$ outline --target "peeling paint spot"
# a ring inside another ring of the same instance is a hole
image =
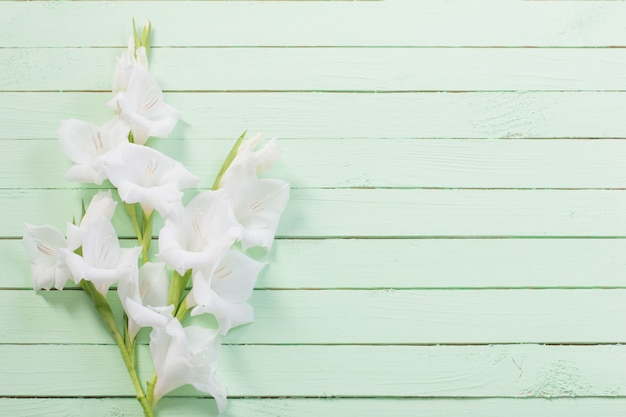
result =
[[[559,397],[574,397],[588,393],[594,389],[589,383],[582,380],[579,369],[573,362],[565,360],[557,360],[550,365],[547,369],[543,369],[538,378],[538,382],[528,389],[523,392],[524,396],[542,397],[546,398]]]

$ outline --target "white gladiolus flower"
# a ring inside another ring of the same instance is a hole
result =
[[[159,258],[171,266],[182,275],[189,269],[216,266],[222,259],[232,245],[240,237],[241,229],[236,220],[229,200],[222,191],[204,191],[196,196],[188,205],[175,215],[167,219],[159,235]]]
[[[136,48],[133,35],[129,39],[127,50],[117,59],[117,61],[112,91],[116,94],[127,90],[129,80],[134,68],[140,66],[147,69],[148,63],[145,47]]]
[[[266,264],[253,260],[240,252],[231,249],[214,271],[204,267],[194,272],[192,289],[189,295],[189,306],[196,306],[192,311],[192,316],[204,313],[209,313],[213,315],[218,323],[219,330],[223,336],[233,327],[253,322],[253,310],[246,302],[251,295],[258,275]]]
[[[226,390],[217,378],[216,370],[220,349],[219,333],[215,330],[194,326],[183,327],[179,321],[172,316],[173,306],[165,308],[152,309],[144,306],[128,298],[127,303],[128,315],[142,327],[151,326],[153,329],[150,335],[150,350],[157,377],[154,393],[154,402],[158,401],[161,397],[177,388],[190,383],[198,390],[213,395],[220,411],[226,406]]]
[[[65,176],[66,180],[79,182],[101,184],[107,177],[105,173],[101,156],[121,143],[127,142],[130,127],[120,119],[116,117],[100,127],[89,123],[73,119],[62,121],[60,127],[57,131],[57,137],[65,153],[71,161],[75,163],[68,171]]]
[[[134,66],[129,78],[126,91],[118,92],[113,99],[109,101],[108,105],[117,112],[119,116],[130,125],[135,143],[144,145],[150,136],[166,137],[171,133],[180,117],[179,113],[172,107],[164,102],[162,91],[153,76],[143,66]]]
[[[132,275],[118,282],[117,289],[122,305],[128,316],[128,332],[132,341],[141,327],[128,313],[127,300],[130,299],[144,306],[159,307],[167,307],[169,283],[169,279],[166,268],[166,264],[161,262],[157,263],[147,262],[139,268],[138,276]]]
[[[60,255],[60,250],[67,247],[67,241],[61,232],[56,228],[50,225],[38,226],[26,224],[24,232],[23,241],[27,254],[30,260],[34,291],[42,289],[48,290],[53,287],[62,290],[65,284],[71,277],[69,269]]]
[[[116,203],[111,197],[111,191],[100,192],[94,196],[79,226],[67,223],[67,240],[59,230],[52,226],[38,226],[26,225],[23,240],[30,260],[35,290],[44,289],[48,290],[53,286],[58,289],[62,289],[67,281],[72,277],[65,260],[65,256],[60,254],[60,250],[74,251],[83,244],[83,239],[89,228],[91,221],[102,216],[110,220],[113,215]]]
[[[286,181],[275,179],[258,179],[257,174],[270,167],[281,151],[274,139],[258,150],[254,150],[262,140],[262,135],[256,135],[241,143],[235,157],[222,177],[220,183],[220,188],[225,190],[232,199],[235,215],[244,230],[241,239],[243,249],[246,250],[251,247],[259,246],[269,250],[272,244],[281,215],[285,208],[288,201],[290,192],[289,185]]]
[[[127,203],[140,203],[145,213],[150,214],[154,208],[162,215],[166,216],[179,206],[183,193],[179,190],[195,186],[200,179],[190,173],[181,163],[151,148],[125,142],[103,157],[105,170],[110,181],[118,190],[121,199]]]
[[[111,182],[128,212],[139,247],[122,248],[112,222],[117,204],[110,191],[99,191],[91,200],[78,224],[68,222],[65,236],[53,226],[25,225],[23,243],[30,261],[34,290],[60,288],[71,278],[85,291],[119,349],[145,415],[153,417],[156,404],[165,395],[187,384],[214,397],[220,413],[226,405],[226,389],[216,376],[222,336],[234,328],[254,321],[253,307],[248,303],[259,274],[266,264],[246,256],[245,251],[252,247],[271,248],[280,219],[289,198],[290,188],[286,181],[257,177],[271,166],[282,150],[274,138],[264,144],[260,134],[243,141],[246,132],[238,138],[222,165],[210,191],[199,192],[185,207],[182,202],[183,190],[197,186],[199,180],[179,162],[146,145],[150,137],[166,137],[172,132],[181,116],[178,111],[164,101],[164,95],[156,79],[148,70],[152,28],[150,21],[138,32],[133,19],[133,34],[126,49],[117,60],[108,107],[115,111],[116,117],[100,126],[74,119],[62,121],[57,132],[58,141],[73,164],[65,175],[66,180],[99,184]],[[140,383],[136,337],[141,327],[151,327],[149,347],[156,375],[146,385]],[[150,249],[155,225],[153,214],[155,209],[166,221],[159,231],[159,262],[152,262]],[[182,324],[189,312],[192,317],[209,313],[213,328]],[[122,321],[105,295],[116,284],[124,315]]]
[[[278,179],[251,179],[251,180],[229,190],[232,198],[235,216],[244,229],[241,238],[243,250],[258,246],[267,250],[271,248],[281,215],[285,208],[288,201],[290,192],[289,183]]]
[[[97,193],[92,199],[81,221],[79,227],[67,222],[67,231],[68,249],[73,251],[82,245],[84,236],[93,220],[102,216],[110,220],[113,218],[114,213],[117,202],[112,199],[110,190]]]
[[[141,251],[140,247],[125,249],[120,248],[118,237],[109,219],[102,216],[90,222],[89,228],[84,237],[82,248],[82,257],[75,253],[66,249],[61,250],[77,284],[81,279],[90,280],[101,294],[105,295],[109,287],[120,280],[129,279],[138,273],[138,256]]]
[[[277,143],[275,138],[257,150],[263,139],[262,134],[257,134],[242,142],[237,150],[237,154],[222,177],[219,185],[225,187],[234,186],[240,182],[245,181],[269,169],[277,158],[282,152],[282,148]]]

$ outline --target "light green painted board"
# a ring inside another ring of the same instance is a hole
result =
[[[60,120],[74,117],[102,123],[112,114],[103,106],[110,94],[88,92],[108,89],[116,56],[127,41],[131,17],[152,19],[156,29],[152,67],[167,91],[167,100],[186,114],[172,141],[157,141],[157,147],[183,160],[209,182],[232,140],[246,128],[282,138],[287,149],[273,175],[290,179],[295,189],[266,272],[252,298],[257,321],[228,335],[220,368],[234,398],[226,416],[401,415],[414,416],[623,415],[626,386],[624,338],[626,256],[624,182],[626,86],[623,70],[626,58],[620,46],[626,45],[626,4],[619,2],[283,2],[0,2],[0,90],[21,91],[0,93],[0,200],[0,254],[0,415],[138,416],[139,410],[116,350],[79,291],[38,294],[8,288],[29,288],[29,269],[19,241],[23,222],[63,224],[79,211],[81,191],[61,179],[67,163],[53,139]],[[185,388],[160,410],[159,417],[215,415],[214,404]],[[616,239],[517,239],[513,236],[620,237]],[[148,378],[146,348],[142,346],[143,379]],[[560,347],[527,343],[571,343]]]
[[[367,290],[255,291],[250,301],[255,313],[255,323],[232,330],[225,339],[224,343],[235,344],[469,344],[494,343],[625,343],[626,336],[622,331],[626,318],[625,289],[606,289],[602,290],[397,290]],[[32,291],[0,291],[0,332],[2,343],[31,343],[96,344],[113,343],[93,311],[86,295],[79,291],[68,291],[36,294]],[[119,300],[114,292],[109,297],[120,315]]]
[[[405,188],[626,188],[626,140],[507,140],[429,139],[413,140],[383,139],[359,140],[355,139],[329,140],[287,140],[279,140],[284,152],[271,170],[264,175],[288,179],[294,188],[398,187]],[[0,166],[0,188],[75,188],[83,185],[65,181],[63,176],[71,164],[56,140],[1,140],[0,148],[4,161]],[[232,144],[229,140],[206,140],[186,141],[152,138],[149,145],[182,162],[192,172],[202,178],[200,186],[209,188]]]
[[[303,189],[291,191],[291,198],[278,227],[277,236],[316,238],[339,237],[442,237],[449,236],[472,237],[482,236],[491,237],[516,236],[543,237],[575,236],[582,237],[626,237],[626,194],[621,191],[589,190],[581,191],[559,190],[454,190],[344,189]],[[81,199],[90,200],[95,190],[0,190],[0,199],[6,202],[0,208],[0,237],[22,237],[24,223],[39,224],[51,224],[64,229],[67,222],[80,216]],[[121,213],[113,219],[119,236],[135,236],[130,222],[125,214]],[[155,231],[161,227],[162,219],[155,220]]]
[[[590,398],[574,399],[570,398],[548,399],[422,399],[396,398],[377,398],[265,399],[238,399],[229,399],[227,409],[219,416],[224,417],[266,417],[270,416],[293,417],[317,417],[321,416],[336,417],[380,417],[392,412],[395,417],[406,417],[418,415],[424,417],[448,417],[452,415],[460,417],[527,417],[531,415],[551,416],[564,415],[572,417],[587,417],[591,415],[600,415],[604,417],[623,417],[623,411],[626,406],[626,400],[622,398]],[[93,399],[89,398],[61,399],[0,398],[0,412],[15,417],[31,417],[35,415],[44,415],[48,417],[129,417],[139,415],[139,406],[135,399]],[[217,417],[217,410],[212,400],[191,398],[165,398],[158,403],[158,417]]]
[[[390,288],[426,289],[431,288],[543,288],[548,287],[571,288],[626,287],[626,239],[381,239],[336,239],[286,240],[276,240],[266,259],[270,264],[256,283],[258,289]],[[0,240],[0,251],[5,261],[0,263],[0,288],[32,288],[32,283],[28,264],[21,240]],[[123,242],[130,246],[132,242]]]
[[[231,396],[340,397],[348,396],[443,397],[506,397],[533,398],[616,396],[623,397],[626,393],[626,381],[623,370],[626,365],[626,346],[581,346],[493,345],[482,346],[224,346],[218,368]],[[133,391],[115,346],[41,345],[0,345],[0,356],[6,360],[0,363],[0,393],[3,397],[19,395],[38,397],[97,396],[131,395]],[[147,380],[150,376],[147,348],[140,351],[141,380]],[[183,388],[172,394],[198,396],[194,389]]]
[[[354,93],[350,94],[328,93],[269,93],[170,93],[165,95],[166,101],[183,113],[183,120],[172,133],[171,138],[199,139],[204,138],[236,138],[246,127],[252,132],[263,130],[267,135],[292,139],[387,138],[601,138],[626,137],[626,124],[618,122],[626,111],[626,92],[540,92],[410,93],[380,94]],[[112,95],[104,93],[0,93],[0,139],[47,139],[53,136],[62,119],[75,118],[101,124],[114,115],[105,105]]]
[[[431,1],[410,2],[397,0],[380,2],[176,2],[159,1],[87,2],[74,5],[61,2],[24,4],[9,2],[0,3],[0,47],[73,46],[124,46],[131,16],[140,22],[150,18],[155,25],[154,44],[160,46],[222,46],[226,45],[257,46],[327,46],[331,45],[424,46],[606,46],[626,44],[626,30],[622,24],[626,16],[626,6],[620,2],[522,2],[518,4],[509,2],[478,1],[469,3],[461,1],[445,2]]]
[[[159,48],[151,53],[150,68],[164,90],[213,90],[217,91],[284,90],[380,91],[555,90],[623,90],[626,83],[626,52],[622,49],[507,49],[359,48]],[[20,91],[49,90],[53,91],[92,90],[110,91],[115,61],[124,49],[78,48],[12,48],[0,50],[0,91]],[[272,70],[259,72],[259,64]],[[189,61],[195,65],[180,65]]]

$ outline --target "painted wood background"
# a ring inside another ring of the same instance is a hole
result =
[[[279,137],[287,150],[273,173],[293,183],[293,197],[280,227],[269,270],[261,278],[252,299],[257,322],[229,334],[219,368],[231,394],[226,416],[551,416],[623,416],[626,411],[626,282],[626,6],[625,2],[571,2],[391,1],[372,2],[284,2],[169,1],[0,2],[0,410],[2,416],[139,416],[141,412],[118,354],[81,291],[34,293],[30,288],[30,273],[20,240],[24,222],[61,226],[80,211],[80,199],[96,192],[62,181],[68,163],[54,137],[60,120],[72,117],[103,123],[111,114],[102,104],[107,100],[115,62],[131,31],[131,19],[154,22],[154,43],[151,68],[166,92],[166,99],[185,115],[171,139],[153,141],[156,147],[184,162],[209,185],[232,141],[246,128]],[[159,417],[216,415],[214,402],[183,388],[158,406]],[[130,235],[129,224],[116,223],[121,234]],[[144,353],[144,379],[148,379],[150,364]]]

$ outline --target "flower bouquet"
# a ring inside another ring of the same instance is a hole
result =
[[[26,224],[23,241],[31,263],[34,290],[62,289],[70,279],[87,293],[119,349],[145,416],[153,416],[156,403],[166,394],[187,383],[214,397],[220,412],[226,404],[226,391],[216,374],[221,338],[232,328],[253,321],[253,310],[247,302],[257,277],[266,264],[247,256],[247,250],[256,246],[270,250],[280,217],[289,199],[289,183],[278,179],[257,178],[257,174],[269,168],[281,151],[275,140],[265,143],[259,134],[248,139],[245,132],[237,140],[221,166],[211,189],[200,191],[184,206],[182,190],[195,187],[200,180],[179,162],[148,146],[150,137],[168,137],[181,117],[179,113],[164,101],[162,91],[148,68],[151,26],[148,22],[139,33],[134,26],[127,50],[118,59],[112,88],[113,96],[107,104],[116,115],[102,126],[72,119],[61,122],[57,137],[66,155],[74,164],[66,174],[66,180],[95,184],[111,183],[134,229],[138,244],[130,248],[122,247],[112,221],[118,204],[111,190],[98,192],[83,209],[81,219],[67,224],[65,234],[52,225],[36,226]],[[149,346],[155,372],[151,380],[144,385],[137,374],[137,334],[142,327],[151,327]],[[117,291],[123,310],[123,320],[116,319],[106,295],[113,287]],[[214,316],[215,326],[185,325],[187,316],[208,315]],[[158,254],[152,255],[153,224],[156,216],[163,217],[163,226],[158,232]]]

